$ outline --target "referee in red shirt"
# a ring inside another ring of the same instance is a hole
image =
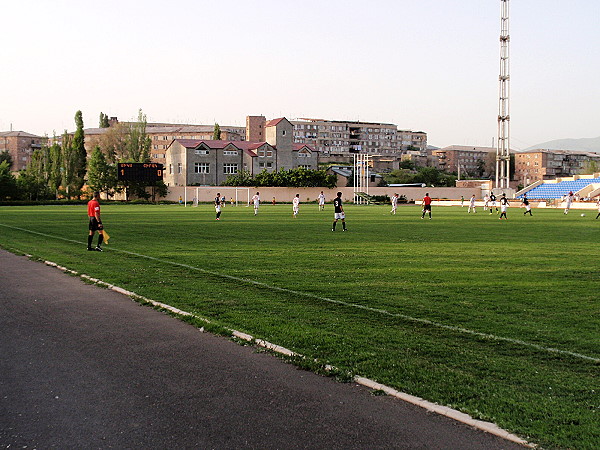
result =
[[[100,197],[100,193],[97,191],[93,193],[93,197],[88,203],[89,230],[87,251],[102,251],[101,245],[103,241],[103,227],[100,214],[100,206],[99,201]],[[96,231],[98,231],[98,242],[95,248],[92,247],[93,236]]]

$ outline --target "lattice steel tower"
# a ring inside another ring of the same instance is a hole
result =
[[[499,95],[498,134],[496,164],[496,188],[508,188],[510,175],[510,123],[509,100],[510,87],[509,62],[509,44],[510,40],[509,31],[509,0],[501,0],[501,23],[500,46],[500,62]]]

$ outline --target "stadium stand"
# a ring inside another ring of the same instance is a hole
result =
[[[591,184],[600,184],[600,178],[584,178],[586,179],[568,180],[557,182],[545,182],[528,190],[520,191],[517,196],[517,198],[522,198],[524,193],[526,193],[529,199],[559,199],[571,192],[576,193]]]

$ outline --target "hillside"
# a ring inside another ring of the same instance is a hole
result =
[[[528,148],[524,151],[536,149],[544,149],[561,150],[574,151],[595,152],[600,153],[600,136],[595,138],[567,139],[562,139],[550,141],[538,144]]]

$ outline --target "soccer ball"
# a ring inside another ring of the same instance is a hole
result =
[[[582,212],[581,217],[585,217],[585,214],[583,213]]]

